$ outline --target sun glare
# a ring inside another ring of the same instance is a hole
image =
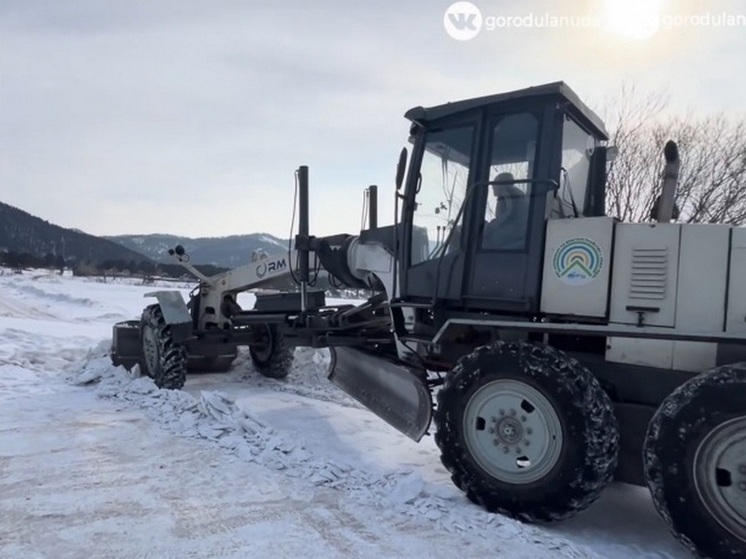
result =
[[[615,33],[625,38],[639,40],[651,37],[659,30],[662,5],[661,0],[604,0],[604,7],[602,16],[606,28]]]

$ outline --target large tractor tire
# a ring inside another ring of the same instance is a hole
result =
[[[655,506],[676,538],[693,551],[704,557],[715,559],[746,559],[746,363],[719,367],[696,377],[683,384],[664,400],[650,423],[644,449],[645,475]]]
[[[593,374],[574,360],[547,346],[522,342],[497,342],[478,348],[461,359],[447,377],[438,397],[435,440],[441,451],[441,460],[450,473],[453,481],[471,501],[489,510],[527,521],[553,521],[569,518],[594,502],[613,477],[617,461],[619,433],[611,402]]]
[[[294,358],[294,348],[290,346],[274,325],[263,324],[254,326],[262,342],[249,347],[250,356],[254,365],[262,375],[269,378],[280,379],[285,378],[290,372]]]
[[[144,373],[151,377],[159,388],[172,389],[181,389],[185,383],[186,375],[187,352],[184,345],[173,342],[170,328],[166,323],[159,305],[155,304],[145,308],[142,314],[140,326],[142,354],[142,368]]]

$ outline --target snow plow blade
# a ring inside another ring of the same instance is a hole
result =
[[[428,429],[432,414],[432,400],[430,391],[421,375],[418,371],[408,367],[351,347],[330,348],[332,358],[328,377],[331,382],[396,429],[415,441],[419,441]]]
[[[140,340],[139,321],[135,320],[131,320],[117,323],[113,327],[113,331],[112,344],[110,356],[114,366],[122,366],[129,370],[139,363],[142,352]]]

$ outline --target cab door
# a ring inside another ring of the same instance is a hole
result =
[[[540,159],[542,141],[547,142],[551,135],[545,130],[542,140],[542,110],[527,111],[499,114],[491,116],[485,130],[485,157],[479,172],[481,188],[475,190],[475,222],[471,228],[472,240],[464,292],[464,301],[470,308],[511,312],[526,312],[538,309],[540,288],[545,226],[545,212],[547,196],[551,189],[551,182],[541,178],[551,176],[548,171],[550,162]]]

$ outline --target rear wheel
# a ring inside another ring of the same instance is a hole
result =
[[[746,559],[746,404],[746,363],[720,367],[692,379],[680,387],[664,400],[650,423],[644,451],[646,480],[656,507],[677,539],[703,556],[721,559]]]
[[[252,361],[259,372],[265,377],[279,379],[284,378],[289,374],[294,358],[294,348],[290,346],[274,325],[262,324],[253,326],[259,339],[259,343],[252,345],[249,350]]]
[[[498,512],[529,521],[548,521],[568,518],[590,505],[613,478],[618,450],[618,429],[610,400],[593,375],[578,363],[552,348],[536,344],[499,341],[479,348],[459,361],[439,393],[435,420],[437,428],[435,439],[442,453],[441,460],[451,474],[454,482],[474,502],[493,512]]]
[[[145,308],[142,314],[140,324],[142,355],[141,363],[144,373],[151,377],[159,388],[174,389],[179,389],[183,387],[186,377],[186,366],[187,356],[185,347],[181,344],[175,343],[172,338],[170,328],[166,323],[159,305],[155,304]]]

